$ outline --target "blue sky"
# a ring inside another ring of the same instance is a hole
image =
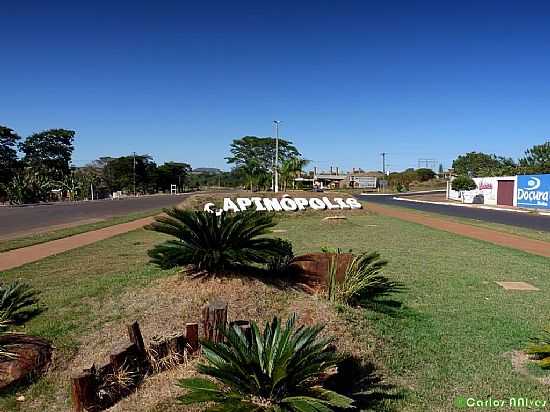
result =
[[[62,2],[52,1],[3,2],[0,30],[0,122],[25,135],[55,126],[77,130],[75,164],[82,164],[104,155],[124,155],[133,152],[152,154],[158,163],[171,160],[190,162],[194,167],[227,167],[224,160],[231,140],[246,135],[272,135],[272,119],[282,119],[281,135],[292,139],[307,158],[323,169],[328,167],[380,169],[380,152],[386,151],[391,170],[415,167],[419,158],[434,158],[448,167],[457,154],[475,150],[517,157],[527,148],[550,137],[550,1],[418,1],[314,1],[243,2],[127,1]]]

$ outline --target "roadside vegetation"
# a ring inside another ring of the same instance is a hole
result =
[[[172,237],[155,231],[139,230],[33,263],[1,274],[3,281],[22,280],[41,292],[41,302],[49,309],[25,323],[25,332],[50,338],[57,348],[57,363],[49,374],[27,389],[18,389],[0,398],[0,409],[8,411],[49,411],[69,409],[68,390],[69,376],[75,371],[103,361],[113,347],[125,341],[125,324],[138,319],[146,338],[171,330],[177,331],[185,322],[196,321],[196,315],[204,303],[216,297],[223,297],[234,315],[261,324],[297,314],[296,325],[327,324],[319,337],[334,338],[334,348],[347,360],[338,367],[347,376],[346,383],[329,378],[323,386],[355,401],[364,410],[395,411],[454,411],[453,398],[460,396],[505,398],[517,395],[545,400],[548,389],[536,376],[518,371],[517,357],[523,352],[526,342],[546,325],[550,305],[541,295],[550,285],[547,259],[362,211],[346,213],[347,219],[336,222],[322,221],[326,213],[310,211],[300,214],[281,215],[275,227],[277,236],[292,242],[294,254],[351,249],[359,256],[366,251],[377,251],[389,264],[380,264],[378,256],[369,257],[368,271],[404,285],[398,294],[388,291],[377,298],[379,304],[370,305],[342,304],[297,290],[276,287],[257,278],[222,277],[199,279],[181,275],[181,268],[164,269],[150,262],[146,252]],[[162,411],[201,410],[179,404],[177,398],[187,393],[174,385],[183,379],[197,378],[197,360],[147,380],[140,390],[116,406],[117,411]],[[506,291],[494,282],[502,280],[526,281],[540,288],[541,292]],[[25,395],[25,402],[15,401],[19,395]]]

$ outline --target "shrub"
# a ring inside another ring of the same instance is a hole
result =
[[[392,293],[399,292],[402,290],[402,284],[391,280],[385,276],[381,274],[382,269],[386,266],[388,262],[380,258],[380,254],[376,252],[365,252],[354,258],[348,266],[344,275],[344,279],[340,282],[336,282],[336,273],[338,254],[335,255],[329,266],[327,280],[328,299],[333,302],[351,305],[358,305]]]
[[[275,278],[286,278],[290,277],[293,273],[292,269],[291,264],[293,260],[294,256],[292,245],[289,241],[281,240],[281,246],[284,250],[282,254],[269,257],[267,263],[267,273],[271,276]]]
[[[295,315],[287,321],[283,328],[277,318],[266,324],[264,332],[260,332],[257,325],[252,323],[252,336],[248,339],[237,325],[222,331],[228,343],[203,342],[203,352],[208,364],[199,364],[197,368],[199,372],[214,379],[214,381],[201,378],[183,379],[177,384],[188,391],[178,400],[186,405],[209,402],[215,403],[209,410],[214,411],[250,411],[293,412],[311,411],[328,412],[338,409],[353,408],[351,399],[322,387],[319,379],[338,362],[339,358],[331,346],[332,340],[319,338],[322,326],[295,328]]]
[[[26,320],[37,312],[37,308],[31,308],[38,303],[37,296],[38,292],[34,291],[30,285],[16,281],[9,284],[0,284],[0,336],[13,335],[12,333],[7,331],[8,327],[11,323],[18,322]],[[17,356],[8,350],[5,345],[0,345],[0,360],[8,359],[12,359]]]
[[[475,182],[471,177],[463,175],[464,176],[459,176],[454,179],[451,184],[452,189],[456,191],[462,192],[463,191],[473,190],[477,188],[477,186]]]
[[[39,293],[33,289],[30,285],[16,281],[9,284],[0,284],[0,322],[18,322],[28,319],[37,310],[36,306],[38,301],[37,297]]]
[[[538,365],[544,369],[550,369],[550,328],[545,330],[539,337],[532,338],[526,349],[526,353],[533,356],[537,359]]]
[[[146,228],[173,236],[178,240],[169,240],[155,247],[148,252],[153,262],[164,268],[186,265],[191,265],[194,271],[205,271],[211,273],[217,273],[241,266],[256,264],[267,264],[273,257],[284,256],[288,253],[288,243],[279,239],[266,237],[270,228],[276,224],[273,220],[273,215],[254,211],[243,212],[230,214],[226,213],[216,214],[207,212],[186,210],[174,208],[165,210],[166,216],[156,216],[156,221]]]

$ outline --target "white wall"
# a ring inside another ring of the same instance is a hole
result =
[[[494,177],[472,178],[478,187],[479,188],[473,190],[464,192],[464,203],[473,203],[475,196],[480,194],[483,195],[484,202],[482,203],[489,205],[497,205],[497,200],[498,180],[514,180],[516,187],[517,183],[517,176],[503,176],[501,177]],[[447,196],[448,198],[454,200],[461,201],[460,192],[452,190],[450,181],[448,185]],[[514,199],[513,204],[516,205],[517,190],[514,190]]]

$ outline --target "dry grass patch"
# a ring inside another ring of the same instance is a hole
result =
[[[207,302],[217,298],[225,300],[229,305],[229,320],[240,319],[253,320],[262,324],[275,316],[285,318],[296,312],[300,323],[311,325],[318,323],[326,325],[325,333],[335,337],[340,351],[356,355],[362,358],[369,357],[367,352],[372,349],[359,344],[353,335],[350,328],[340,318],[332,306],[322,299],[296,291],[279,289],[256,280],[235,278],[193,279],[179,275],[175,275],[158,281],[147,288],[128,291],[117,298],[102,304],[100,310],[110,313],[118,313],[118,317],[92,333],[82,337],[79,351],[65,370],[58,372],[60,378],[68,387],[70,374],[85,368],[105,362],[114,347],[127,343],[126,324],[135,320],[139,321],[146,344],[156,335],[166,335],[183,331],[185,323],[199,321],[201,309]],[[195,360],[190,363],[147,378],[138,391],[122,401],[112,409],[116,411],[159,410],[167,411],[184,409],[174,406],[175,398],[182,391],[175,386],[176,380],[193,375]]]

